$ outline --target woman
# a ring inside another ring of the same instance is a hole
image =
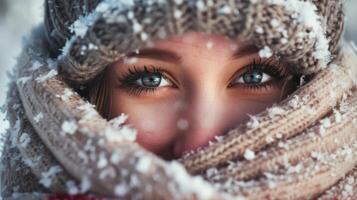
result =
[[[355,172],[356,160],[356,113],[355,72],[356,57],[346,44],[340,43],[343,26],[342,2],[320,1],[272,1],[252,2],[212,1],[124,1],[116,0],[67,2],[52,0],[46,2],[45,28],[37,28],[20,58],[8,96],[8,115],[13,128],[7,135],[3,157],[2,188],[4,198],[42,198],[57,199],[70,198],[169,199],[303,199],[311,198],[332,199],[356,198]]]
[[[180,158],[184,153],[207,145],[209,141],[233,128],[247,119],[249,115],[256,114],[279,100],[292,90],[297,81],[293,80],[293,76],[286,65],[279,63],[277,59],[260,57],[257,48],[252,45],[227,39],[220,35],[204,35],[198,32],[190,32],[182,35],[157,41],[153,48],[140,49],[137,53],[129,53],[128,58],[120,60],[108,68],[98,79],[93,81],[93,86],[88,86],[90,99],[106,119],[113,119],[122,113],[126,113],[129,117],[127,122],[133,125],[138,132],[136,140],[140,145],[166,159]]]

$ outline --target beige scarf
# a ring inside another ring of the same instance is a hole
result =
[[[2,158],[1,183],[2,194],[5,199],[39,199],[50,194],[66,193],[73,194],[92,194],[109,199],[314,199],[357,199],[357,171],[353,169],[357,164],[357,106],[356,79],[357,57],[349,45],[339,43],[343,25],[342,2],[322,1],[276,0],[256,1],[206,0],[139,1],[109,0],[98,1],[74,0],[69,2],[50,0],[46,2],[46,24],[35,29],[16,66],[9,89],[7,107],[11,128],[6,136],[6,143]],[[277,54],[300,75],[308,75],[313,77],[286,99],[252,118],[213,142],[210,146],[185,156],[177,161],[165,161],[140,147],[135,141],[135,135],[120,122],[120,118],[109,122],[101,117],[93,106],[76,92],[80,86],[92,80],[107,66],[135,49],[152,44],[152,40],[186,32],[192,30],[243,38],[251,41],[261,48],[261,55]],[[57,56],[58,50],[63,46],[63,52]],[[70,21],[73,25],[67,28]]]

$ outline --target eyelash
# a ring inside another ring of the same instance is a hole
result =
[[[135,66],[133,66],[133,70],[129,68],[128,71],[118,78],[118,82],[121,84],[118,86],[125,89],[130,93],[128,94],[139,95],[143,92],[150,93],[154,93],[157,89],[158,88],[148,87],[143,87],[136,84],[135,83],[136,80],[140,78],[144,75],[152,73],[155,73],[161,76],[165,79],[168,79],[164,72],[165,70],[162,69],[162,68],[151,65],[150,66],[151,69],[148,68],[145,64],[143,68],[138,68]]]
[[[286,66],[283,65],[279,62],[271,58],[263,60],[263,59],[259,57],[254,59],[251,63],[243,67],[243,69],[237,71],[233,76],[235,78],[243,75],[246,73],[251,72],[255,70],[261,71],[273,77],[273,80],[258,84],[240,84],[240,83],[233,85],[230,84],[228,87],[233,87],[237,86],[242,87],[249,89],[259,90],[264,89],[262,90],[267,90],[273,86],[277,86],[281,81],[285,77],[288,75],[288,71]]]
[[[259,70],[272,76],[273,80],[268,81],[264,83],[258,84],[243,84],[237,83],[233,85],[229,84],[228,88],[239,86],[247,89],[258,90],[267,90],[273,86],[277,86],[280,82],[288,73],[285,66],[284,66],[272,59],[268,59],[264,60],[260,58],[255,58],[253,62],[243,67],[243,69],[236,72],[233,77],[235,78],[249,72],[251,72],[254,70]],[[151,65],[150,64],[150,68],[146,64],[141,68],[134,66],[121,76],[118,77],[119,87],[125,89],[129,94],[138,95],[142,94],[143,92],[148,93],[153,93],[159,88],[155,87],[143,87],[139,85],[135,84],[135,81],[145,75],[152,73],[156,73],[164,79],[170,80],[172,82],[168,77],[164,69]]]

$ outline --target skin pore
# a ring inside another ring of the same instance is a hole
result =
[[[129,116],[127,123],[131,124],[138,131],[137,141],[140,145],[165,159],[173,159],[178,158],[188,151],[203,147],[217,136],[224,134],[239,124],[249,119],[249,115],[257,114],[286,96],[296,88],[296,81],[288,70],[287,66],[272,58],[260,58],[256,47],[240,41],[235,41],[220,35],[209,35],[197,32],[189,32],[179,36],[173,36],[162,40],[156,41],[154,46],[130,53],[127,59],[121,60],[107,68],[94,95],[98,97],[93,100],[105,118],[110,119],[117,117],[123,112]],[[100,99],[98,94],[102,94]]]

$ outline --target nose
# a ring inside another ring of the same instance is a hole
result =
[[[227,117],[224,115],[229,114],[225,110],[222,100],[216,95],[207,93],[209,94],[198,95],[190,100],[186,102],[186,106],[182,110],[181,117],[178,121],[177,134],[177,138],[175,138],[173,149],[174,155],[176,157],[181,157],[185,153],[205,146],[209,144],[209,141],[213,140],[215,137],[223,134],[231,128],[230,120],[225,120]]]

